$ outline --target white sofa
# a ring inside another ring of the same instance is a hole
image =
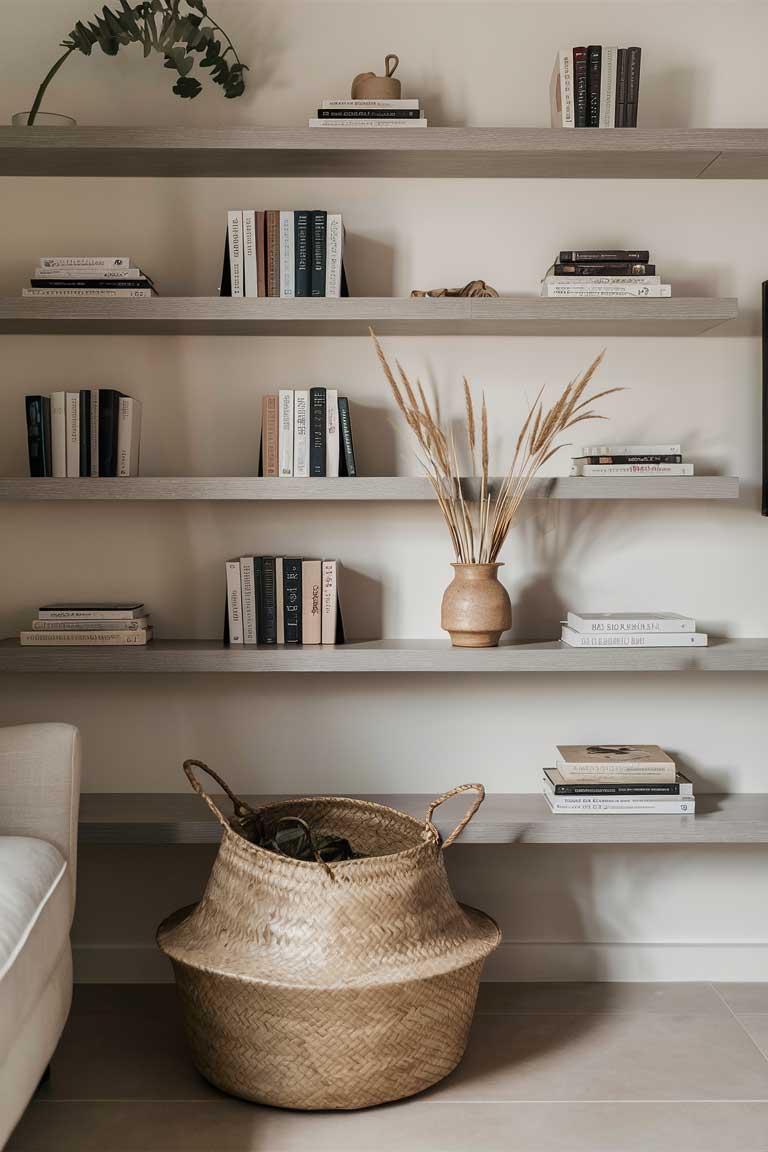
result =
[[[33,724],[0,729],[0,1149],[4,1145],[45,1072],[66,1021],[72,997],[72,960],[69,936],[75,897],[77,829],[80,786],[80,746],[78,729],[65,724]]]

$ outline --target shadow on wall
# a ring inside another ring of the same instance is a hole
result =
[[[395,268],[395,244],[366,235],[346,232],[344,242],[344,263],[350,295],[357,297],[390,297],[394,296]]]
[[[340,575],[340,598],[345,637],[348,642],[381,639],[383,626],[383,589],[380,581],[344,565]]]

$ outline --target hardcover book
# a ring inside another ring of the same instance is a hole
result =
[[[256,214],[254,210],[243,210],[242,216],[243,220],[243,274],[244,296],[249,297],[258,297],[257,248],[256,223]]]
[[[278,477],[279,470],[278,395],[270,394],[262,397],[261,471],[263,477]]]
[[[347,397],[341,395],[338,400],[340,440],[340,475],[352,477],[357,475],[352,433],[349,402]]]
[[[544,783],[557,796],[627,796],[631,797],[646,796],[693,796],[693,785],[682,773],[677,772],[675,781],[668,783],[656,783],[647,781],[632,784],[617,780],[606,783],[594,780],[581,784],[566,781],[558,769],[544,769]]]
[[[226,562],[227,612],[228,627],[227,634],[227,640],[229,644],[243,644],[244,640],[242,620],[242,594],[241,573],[239,560]]]
[[[279,477],[292,477],[294,473],[294,396],[291,390],[281,389],[278,394],[279,400],[279,441],[278,445],[279,463]]]
[[[113,631],[98,630],[94,631],[21,631],[20,636],[21,646],[140,646],[146,644],[153,637],[153,628],[150,626],[144,630],[128,631],[117,630]]]
[[[302,560],[297,558],[284,558],[283,563],[284,630],[286,644],[302,643]]]
[[[44,477],[52,475],[51,441],[51,407],[49,397],[44,395],[29,395],[25,397],[28,445],[29,467],[31,477]]]
[[[587,48],[583,46],[573,48],[574,116],[575,127],[587,127],[588,98],[587,67]]]
[[[293,298],[295,294],[295,228],[293,211],[280,211],[279,216],[280,238],[280,296]]]
[[[326,389],[321,387],[310,388],[309,435],[309,471],[311,477],[326,477]]]
[[[628,648],[651,647],[703,647],[708,645],[707,634],[698,632],[672,633],[630,633],[616,632],[608,634],[592,633],[580,633],[563,624],[561,635],[561,640],[569,646],[574,647],[624,647]]]
[[[280,212],[276,210],[267,210],[265,216],[266,242],[266,279],[267,295],[272,298],[281,296],[280,279],[281,256],[280,251]]]
[[[139,476],[141,422],[142,410],[141,403],[136,399],[125,396],[120,396],[119,401],[117,439],[117,475],[121,477]]]
[[[275,564],[276,613],[276,641],[278,645],[284,645],[285,641],[285,622],[284,599],[284,557],[275,557]]]
[[[295,211],[294,216],[295,235],[294,239],[295,257],[295,267],[294,288],[296,297],[309,297],[311,293],[310,270],[310,211]]]
[[[244,296],[243,279],[243,250],[242,245],[243,223],[243,213],[239,210],[229,210],[228,217],[227,240],[228,244],[229,278],[230,291],[221,295],[226,294],[232,297],[240,297]]]
[[[91,418],[92,407],[91,398],[91,390],[81,389],[79,393],[79,428],[80,434],[79,473],[80,477],[89,477],[91,473],[91,461],[92,441]]]
[[[99,389],[99,417],[98,421],[99,429],[98,435],[99,441],[99,477],[113,477],[117,476],[118,454],[118,434],[119,408],[121,393],[113,389]]]
[[[67,475],[67,446],[66,423],[66,393],[62,391],[51,392],[50,400],[51,410],[51,434],[52,476],[64,479]]]
[[[610,46],[603,46],[602,51],[601,67],[599,128],[611,128],[615,126],[615,115],[618,47]]]
[[[587,50],[587,127],[598,128],[600,124],[600,102],[602,55],[602,48],[598,45],[588,45]]]
[[[79,425],[80,409],[80,400],[78,392],[65,392],[66,462],[66,477],[80,477],[80,429]]]
[[[240,557],[241,593],[241,604],[243,639],[244,644],[256,644],[258,640],[258,607],[257,607],[253,556]]]
[[[310,395],[308,389],[294,391],[294,458],[293,462],[294,476],[304,478],[309,476],[309,409]]]
[[[276,602],[276,575],[275,558],[270,556],[262,556],[260,560],[261,579],[260,584],[260,597],[258,609],[259,641],[266,645],[273,645],[277,643]]]
[[[320,560],[302,560],[302,644],[320,644],[322,640],[322,566]]]
[[[326,389],[326,476],[335,478],[339,476],[340,452],[339,417],[338,392],[334,389]]]
[[[556,767],[565,783],[590,783],[596,781],[630,783],[676,783],[676,768],[673,760],[657,745],[600,745],[583,746],[557,746],[558,757]]]
[[[694,632],[696,628],[696,620],[674,613],[577,613],[569,611],[567,615],[567,625],[576,631],[586,633],[639,632],[660,633]]]
[[[327,237],[327,211],[318,210],[311,213],[311,250],[310,285],[311,297],[322,297],[326,295],[326,259]]]
[[[41,606],[38,611],[38,618],[42,620],[53,620],[57,619],[72,620],[78,619],[83,620],[93,619],[102,621],[116,619],[122,620],[136,618],[146,614],[145,605],[140,602],[57,602]]]

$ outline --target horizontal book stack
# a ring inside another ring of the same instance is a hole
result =
[[[142,402],[113,389],[82,389],[75,392],[58,391],[47,395],[29,395],[25,397],[29,466],[31,477],[129,477],[139,475]]]
[[[322,127],[395,128],[414,128],[427,127],[428,122],[420,110],[418,99],[364,99],[360,100],[325,100],[317,111],[317,117],[309,119],[309,127],[314,128]]]
[[[262,401],[262,424],[259,475],[267,477],[352,477],[357,476],[348,398],[338,395],[337,390],[317,387],[306,390],[285,390],[265,396]]]
[[[613,46],[591,45],[560,49],[555,62],[550,88],[551,126],[559,128],[617,128],[636,127],[640,83],[641,51],[639,47],[620,48]]]
[[[563,622],[561,640],[570,647],[646,648],[655,647],[702,647],[708,645],[708,634],[697,631],[695,619],[672,613],[582,613],[568,612],[567,620]]]
[[[562,250],[557,260],[550,266],[541,284],[541,295],[550,298],[618,297],[669,298],[672,294],[671,285],[662,283],[648,250],[596,250]]]
[[[340,565],[338,561],[266,556],[246,556],[226,562],[227,601],[224,642],[233,645],[311,645],[344,643],[344,636],[339,601],[339,577]]]
[[[246,210],[229,210],[220,293],[224,297],[340,297],[349,295],[344,266],[344,228],[341,214],[318,210]]]
[[[54,603],[41,606],[30,630],[20,632],[20,643],[24,646],[103,646],[144,646],[153,638],[153,627],[147,607],[141,602],[109,603],[81,603]]]
[[[73,257],[41,257],[30,281],[30,288],[23,290],[22,295],[26,297],[83,298],[147,298],[158,294],[152,281],[139,267],[132,267],[129,257]]]
[[[678,770],[673,760],[658,745],[592,745],[588,746],[558,746],[555,768],[543,770],[542,784],[544,796],[551,811],[558,814],[605,814],[695,815],[695,799],[691,782]]]
[[[571,476],[614,476],[668,476],[689,477],[694,475],[694,464],[683,461],[682,446],[678,443],[660,444],[621,444],[589,445],[582,448],[581,454],[572,459]]]

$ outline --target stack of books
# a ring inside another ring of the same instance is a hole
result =
[[[147,608],[141,602],[109,603],[53,603],[42,606],[29,631],[20,632],[20,643],[24,646],[144,646],[153,638],[153,627]]]
[[[325,100],[317,111],[317,117],[309,119],[309,127],[335,127],[346,126],[371,128],[380,127],[427,127],[428,121],[420,111],[418,99],[371,99],[349,100]]]
[[[357,476],[348,398],[338,395],[337,390],[317,387],[307,390],[284,390],[264,397],[262,403],[262,424],[259,475],[267,477],[352,477]]]
[[[345,642],[339,604],[339,562],[335,560],[319,560],[265,556],[246,556],[226,563],[227,605],[224,642],[230,644],[296,645],[338,644]]]
[[[665,444],[623,444],[589,445],[582,448],[580,455],[572,459],[571,476],[694,476],[694,464],[683,461],[682,446],[678,443]]]
[[[75,392],[58,391],[47,395],[26,395],[25,400],[30,477],[129,477],[139,475],[142,402],[113,389],[82,389]]]
[[[246,210],[229,210],[220,295],[227,297],[340,297],[349,295],[343,261],[344,228],[341,214],[317,210]]]
[[[550,266],[541,284],[541,295],[545,297],[575,298],[594,297],[670,298],[672,294],[671,285],[662,283],[655,264],[651,263],[649,250],[597,250],[571,250],[561,251],[557,260]]]
[[[556,768],[544,770],[542,781],[544,796],[552,813],[585,814],[613,813],[695,815],[695,802],[692,783],[676,769],[674,761],[657,745],[593,745],[589,746],[557,746]]]
[[[22,295],[28,297],[93,298],[144,298],[158,294],[151,279],[138,267],[132,267],[129,257],[71,257],[41,257],[30,281],[31,287],[23,290]]]
[[[611,46],[590,45],[571,48],[561,48],[556,59],[550,87],[551,125],[558,128],[609,128],[636,127],[640,79],[641,51],[639,47],[619,48]]]
[[[571,647],[701,647],[708,645],[708,634],[696,630],[695,619],[672,613],[578,613],[568,611],[567,620],[562,623],[561,641]]]

